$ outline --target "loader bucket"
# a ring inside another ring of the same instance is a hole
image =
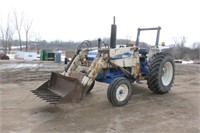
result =
[[[50,102],[50,104],[57,104],[68,103],[79,102],[82,98],[84,94],[85,91],[83,86],[80,81],[80,75],[78,80],[78,78],[68,77],[62,75],[58,73],[52,72],[50,80],[47,81],[38,88],[36,90],[32,90],[32,91],[35,95],[48,102]]]

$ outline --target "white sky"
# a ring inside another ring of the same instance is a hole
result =
[[[110,37],[110,28],[113,21],[113,16],[116,16],[117,31],[117,38],[131,39],[136,40],[137,28],[155,27],[160,26],[162,27],[160,38],[160,42],[163,41],[167,44],[173,43],[173,37],[179,38],[182,36],[186,36],[188,46],[194,42],[199,41],[200,43],[200,16],[199,18],[200,10],[199,3],[200,1],[196,0],[129,0],[0,0],[0,17],[2,21],[6,21],[6,17],[9,11],[16,10],[19,14],[23,11],[29,18],[33,18],[33,24],[31,28],[31,32],[38,33],[43,37],[41,38],[48,41],[55,40],[62,40],[66,41],[71,40],[80,41],[88,39],[92,39]],[[141,40],[150,43],[155,43],[156,32],[150,32],[141,33]]]

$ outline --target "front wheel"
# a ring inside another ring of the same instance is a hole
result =
[[[116,78],[109,86],[107,92],[107,97],[110,103],[114,105],[115,106],[122,106],[128,103],[128,102],[131,97],[131,91],[132,93],[131,85],[130,81],[125,78],[121,77],[120,78]]]

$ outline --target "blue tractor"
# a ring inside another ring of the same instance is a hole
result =
[[[163,94],[168,93],[171,88],[174,81],[175,71],[175,65],[173,56],[170,54],[165,52],[161,52],[158,47],[159,43],[159,38],[161,27],[151,28],[139,28],[136,40],[136,44],[132,46],[124,45],[116,45],[116,41],[117,27],[115,24],[115,17],[114,20],[114,24],[111,25],[111,31],[110,46],[99,39],[98,40],[98,46],[93,48],[91,47],[91,43],[87,41],[82,42],[77,49],[72,59],[68,64],[62,74],[52,72],[50,80],[46,81],[45,83],[35,90],[32,90],[33,93],[48,102],[52,104],[58,104],[70,102],[78,102],[86,95],[92,90],[95,85],[95,81],[103,82],[109,84],[107,91],[107,97],[109,102],[114,106],[122,106],[126,104],[129,100],[131,96],[132,88],[132,83],[137,82],[141,80],[147,80],[147,84],[149,89],[153,92],[157,94]],[[157,34],[155,46],[151,46],[149,50],[140,48],[139,43],[140,32],[148,30],[157,30]]]

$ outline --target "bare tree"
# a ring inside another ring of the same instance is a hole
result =
[[[22,11],[21,16],[18,16],[16,10],[12,13],[14,14],[14,22],[15,28],[17,31],[19,42],[20,47],[20,51],[22,51],[22,47],[21,34],[21,30],[23,22],[24,16],[24,15]]]
[[[40,51],[39,46],[40,41],[41,43],[41,38],[42,38],[40,34],[39,33],[35,33],[37,34],[34,34],[35,42],[36,44],[37,54],[39,54],[39,49]]]
[[[23,28],[24,26],[26,40],[26,52],[28,50],[28,46],[29,32],[32,25],[33,19],[30,20],[28,17],[25,22],[24,20]]]
[[[200,59],[200,42],[197,42],[193,43],[193,52],[192,52],[195,57],[195,59]]]
[[[187,55],[184,54],[186,54],[187,48],[185,46],[186,41],[186,37],[185,36],[181,36],[183,37],[180,37],[180,39],[174,38],[175,46],[176,46],[174,50],[173,49],[173,54],[175,57],[175,58],[179,59],[183,59],[183,57]]]
[[[197,48],[200,49],[200,42],[194,42],[193,44],[193,48]]]
[[[3,24],[1,23],[0,27],[1,33],[1,38],[2,44],[6,51],[7,53],[7,49],[10,53],[11,49],[12,43],[14,31],[11,25],[9,24],[11,23],[10,18],[10,12],[7,17],[7,20],[5,28],[3,28]]]
[[[176,38],[174,38],[174,42],[176,47],[181,47],[179,48],[184,47],[185,47],[186,40],[187,40],[185,36],[181,36],[180,39]]]
[[[4,31],[2,23],[2,19],[1,17],[0,30],[0,35],[1,41],[0,39],[1,43],[1,46],[4,47],[5,43],[4,45],[5,41],[5,38]]]

